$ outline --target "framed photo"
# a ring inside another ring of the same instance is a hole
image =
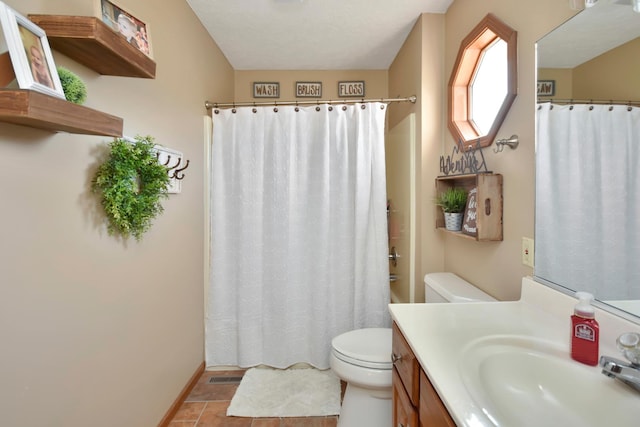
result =
[[[555,80],[538,80],[537,83],[537,95],[540,96],[554,96],[555,94]]]
[[[306,97],[311,98],[320,98],[322,95],[322,82],[296,82],[295,87],[295,96],[302,98]]]
[[[352,97],[363,98],[365,95],[365,81],[342,81],[338,83],[338,97]]]
[[[473,187],[469,192],[467,198],[467,202],[465,211],[463,219],[462,229],[462,233],[472,236],[477,236],[477,210],[478,206],[477,193],[477,187]]]
[[[0,41],[0,49],[3,53],[8,50],[19,89],[28,89],[65,99],[64,93],[44,30],[0,1],[0,22],[3,37]]]
[[[122,35],[129,43],[148,56],[152,57],[152,52],[148,25],[120,7],[108,0],[95,0],[102,21],[115,31]]]

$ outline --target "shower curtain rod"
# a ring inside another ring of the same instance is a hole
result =
[[[581,104],[612,105],[635,106],[640,106],[640,101],[633,101],[629,100],[625,101],[607,100],[577,99],[570,99],[538,98],[538,103],[542,103],[549,102],[559,104]]]
[[[301,105],[340,104],[349,104],[375,102],[389,103],[398,102],[407,102],[416,103],[417,97],[414,95],[409,97],[397,98],[362,99],[325,100],[318,100],[290,101],[250,102],[226,103],[216,103],[208,101],[205,101],[205,106],[207,109],[218,108],[232,108],[246,106],[282,106],[293,105],[297,106]]]

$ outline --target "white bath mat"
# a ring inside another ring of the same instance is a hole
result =
[[[338,415],[340,410],[340,397],[341,391],[340,380],[329,370],[322,371],[315,369],[292,369],[284,370],[265,368],[250,368],[245,374],[227,410],[227,416],[252,417],[301,417]]]

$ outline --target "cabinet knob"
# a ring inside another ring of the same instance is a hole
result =
[[[402,359],[402,356],[399,356],[394,353],[393,352],[391,356],[392,364],[394,364]],[[406,426],[401,426],[404,427]]]

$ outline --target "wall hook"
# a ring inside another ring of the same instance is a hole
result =
[[[184,167],[177,169],[176,169],[171,177],[177,179],[177,180],[181,180],[184,178],[185,174],[180,174],[180,176],[179,177],[178,173],[183,171],[187,169],[189,166],[189,160],[186,160],[186,163]]]
[[[518,147],[519,143],[518,136],[514,134],[510,138],[506,139],[500,139],[495,141],[496,146],[493,151],[495,152],[493,153],[499,153],[503,151],[505,145],[512,149],[516,149]]]
[[[168,160],[165,164],[166,167],[167,165],[167,170],[168,172],[179,167],[181,163],[182,159],[180,158],[178,158],[176,164],[172,166],[168,166]]]

